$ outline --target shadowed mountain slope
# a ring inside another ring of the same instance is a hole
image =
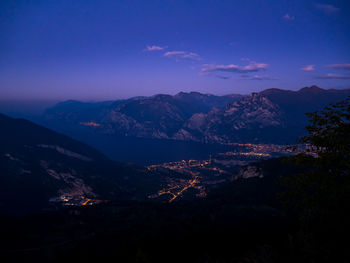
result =
[[[52,207],[49,200],[64,195],[91,197],[104,200],[127,199],[144,199],[150,191],[156,191],[161,183],[161,176],[148,174],[147,176],[144,168],[111,161],[98,151],[84,144],[23,119],[13,119],[1,114],[0,119],[0,207],[1,211],[24,212]]]

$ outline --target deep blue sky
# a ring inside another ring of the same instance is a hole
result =
[[[350,1],[311,1],[253,0],[237,1],[201,0],[197,1],[163,0],[126,1],[122,0],[104,1],[75,0],[61,1],[29,1],[1,0],[0,5],[0,100],[12,100],[72,99],[93,100],[112,99],[160,93],[174,94],[180,91],[197,91],[216,94],[247,93],[268,88],[296,89],[315,84],[323,88],[350,88]]]

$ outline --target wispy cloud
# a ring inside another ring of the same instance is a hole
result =
[[[295,17],[287,13],[287,15],[286,13],[283,17],[283,19],[291,21],[295,19]]]
[[[165,49],[168,47],[164,46],[165,47],[153,45],[152,46],[148,46],[143,50],[146,51],[160,51]]]
[[[317,9],[323,12],[327,15],[331,15],[336,13],[341,9],[339,8],[338,8],[332,5],[328,4],[324,4],[316,3],[315,6]]]
[[[333,64],[331,65],[326,66],[333,69],[342,70],[350,70],[350,64]]]
[[[315,77],[318,79],[350,79],[350,75],[334,74],[331,73],[327,74]]]
[[[202,59],[199,55],[193,52],[181,51],[170,51],[165,53],[164,52],[164,56],[169,58],[173,58],[177,60],[188,60],[197,61],[201,61]]]
[[[313,65],[307,65],[299,70],[306,72],[314,71],[315,70],[315,66]]]
[[[278,80],[278,78],[269,76],[267,75],[255,75],[252,77],[248,79],[251,80]]]
[[[262,63],[258,63],[251,61],[248,65],[244,66],[235,65],[235,64],[224,65],[208,64],[204,65],[201,69],[202,72],[213,72],[217,71],[226,72],[240,73],[255,72],[265,70],[268,68],[268,64]]]

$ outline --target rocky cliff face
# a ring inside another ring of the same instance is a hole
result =
[[[225,108],[220,110],[215,108],[211,110],[208,114],[195,114],[186,122],[178,133],[174,135],[174,139],[187,140],[194,140],[208,142],[227,142],[234,141],[239,132],[245,130],[261,129],[268,127],[284,126],[283,115],[279,107],[264,96],[256,93],[254,93],[243,99],[229,104]]]

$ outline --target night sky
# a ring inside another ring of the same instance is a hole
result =
[[[143,1],[105,0],[29,1],[1,0],[0,5],[0,100],[31,100],[56,99],[105,100],[160,93],[175,94],[181,91],[194,91],[217,94],[239,93],[244,94],[269,88],[276,88],[296,90],[315,84],[323,88],[350,88],[350,1],[307,1],[255,0],[233,1],[147,0]]]

